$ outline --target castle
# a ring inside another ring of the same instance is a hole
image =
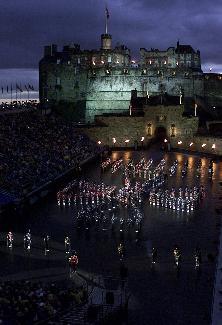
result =
[[[106,113],[128,112],[131,99],[131,91],[136,89],[138,97],[149,97],[166,93],[172,96],[182,96],[185,109],[189,111],[194,110],[194,100],[198,98],[200,104],[206,109],[210,109],[215,106],[222,106],[222,76],[218,74],[207,74],[202,72],[201,65],[200,50],[195,51],[190,45],[183,45],[178,42],[175,47],[170,47],[165,51],[154,49],[148,50],[141,47],[139,62],[133,61],[129,49],[124,45],[112,46],[112,37],[107,31],[107,19],[105,34],[101,34],[101,48],[97,50],[82,50],[78,44],[71,44],[63,47],[59,52],[56,45],[45,46],[44,55],[39,64],[39,83],[40,102],[45,105],[59,109],[71,119],[78,121],[93,122],[96,116]]]

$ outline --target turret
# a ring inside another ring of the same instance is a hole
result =
[[[112,48],[112,36],[109,34],[102,34],[101,37],[101,49],[104,50],[111,50]]]

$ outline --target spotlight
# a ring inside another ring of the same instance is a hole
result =
[[[181,140],[179,141],[178,142],[179,145],[183,143],[182,142]]]

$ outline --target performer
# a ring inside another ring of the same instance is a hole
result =
[[[65,245],[65,250],[66,254],[69,254],[71,250],[71,241],[69,237],[67,236],[66,236],[64,241]]]
[[[48,251],[49,253],[49,243],[50,237],[47,235],[45,235],[44,239],[45,251],[45,255],[46,255]]]
[[[153,247],[152,249],[151,258],[152,264],[155,264],[157,260],[157,249]]]
[[[6,243],[8,248],[12,249],[13,243],[13,239],[14,241],[13,235],[11,231],[9,231],[6,238]]]
[[[70,256],[68,262],[69,260],[70,272],[70,276],[74,273],[76,272],[77,267],[79,260],[78,262],[78,257],[76,253],[77,252],[72,252],[74,253]]]
[[[24,249],[30,251],[31,247],[31,233],[29,228],[28,232],[24,235]]]
[[[118,251],[119,257],[120,255],[120,260],[122,260],[124,256],[124,247],[122,243],[120,243],[117,249]]]

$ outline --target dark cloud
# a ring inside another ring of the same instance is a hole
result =
[[[38,62],[42,55],[44,44],[56,43],[61,46],[73,41],[81,44],[82,48],[98,48],[100,44],[100,35],[104,30],[104,11],[105,5],[107,1],[110,13],[110,31],[113,36],[114,44],[118,42],[126,45],[132,50],[133,56],[137,56],[140,47],[165,49],[176,44],[179,38],[181,43],[190,44],[196,49],[200,49],[204,66],[212,65],[220,69],[222,46],[219,38],[222,28],[221,12],[222,8],[221,0],[204,0],[200,1],[192,0],[119,0],[106,1],[101,0],[16,0],[1,0],[0,23],[0,68],[38,68]]]

